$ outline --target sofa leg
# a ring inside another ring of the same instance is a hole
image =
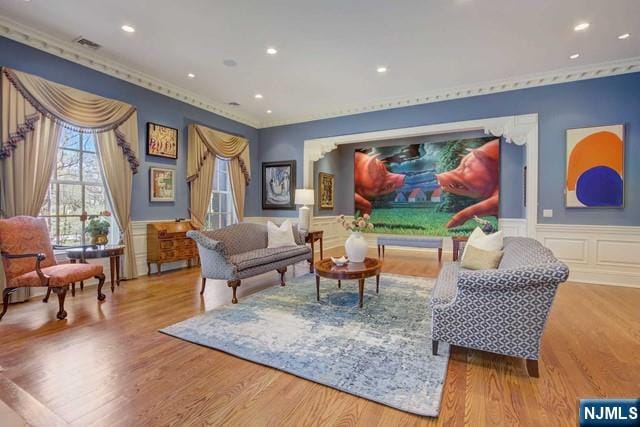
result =
[[[284,281],[285,274],[287,270],[287,267],[283,267],[285,268],[277,269],[278,273],[280,273],[281,286],[285,286],[285,279]]]
[[[532,377],[539,378],[538,360],[528,359],[526,359],[526,368],[529,376]]]
[[[0,321],[6,313],[8,309],[9,303],[9,299],[11,294],[16,291],[17,288],[5,288],[3,291],[3,308],[1,313],[0,314]]]
[[[433,356],[437,356],[438,354],[438,346],[439,342],[436,340],[432,340],[432,354]]]
[[[200,295],[203,295],[205,291],[206,282],[206,278],[204,277],[202,277],[201,284],[201,288]]]
[[[232,299],[232,303],[236,305],[238,301],[236,295],[236,288],[240,286],[241,282],[240,280],[231,280],[227,282],[228,286],[232,288],[233,295]]]
[[[64,305],[66,294],[68,289],[68,285],[61,287],[55,287],[53,288],[53,292],[57,294],[59,302],[59,310],[57,314],[57,318],[61,320],[63,320],[67,317],[67,313],[64,309]]]

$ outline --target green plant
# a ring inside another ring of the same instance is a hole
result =
[[[86,231],[90,236],[94,237],[100,235],[108,235],[110,226],[110,221],[103,217],[109,217],[111,214],[107,211],[102,212],[100,216],[91,217],[86,227]]]

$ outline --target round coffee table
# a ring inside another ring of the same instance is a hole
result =
[[[372,258],[365,258],[364,262],[360,263],[356,263],[350,262],[342,266],[335,265],[330,258],[315,262],[315,267],[317,296],[317,300],[320,301],[320,277],[338,280],[338,287],[341,287],[341,280],[358,280],[359,286],[359,307],[363,308],[363,299],[365,279],[374,276],[376,277],[376,293],[379,293],[379,279],[382,263],[380,260]]]

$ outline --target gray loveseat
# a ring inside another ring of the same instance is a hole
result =
[[[220,229],[209,231],[187,231],[187,236],[196,242],[200,256],[202,283],[201,294],[204,293],[207,278],[212,279],[226,280],[228,285],[233,291],[232,303],[237,303],[236,290],[243,279],[277,269],[281,276],[281,286],[285,285],[284,276],[288,266],[311,258],[311,250],[305,245],[305,235],[294,228],[294,238],[297,246],[291,246],[268,249],[267,225],[248,223],[240,223]]]
[[[534,239],[518,237],[507,237],[504,242],[504,255],[497,270],[483,270],[473,271],[460,268],[460,263],[449,263],[444,265],[436,282],[431,301],[433,354],[437,354],[438,341],[460,346],[512,356],[525,358],[527,370],[530,376],[538,377],[538,362],[541,337],[558,285],[567,279],[569,271],[567,266],[555,258],[551,251]]]

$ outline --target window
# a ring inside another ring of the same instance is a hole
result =
[[[213,183],[213,189],[210,203],[207,214],[205,226],[208,229],[215,229],[224,227],[237,222],[233,200],[233,196],[230,183],[227,161],[216,158],[215,169]]]
[[[50,186],[39,216],[47,219],[51,237],[52,243],[60,245],[72,245],[82,243],[82,225],[79,216],[85,211],[91,216],[110,209],[96,152],[94,135],[81,133],[64,129],[59,142],[56,165],[52,175]]]

